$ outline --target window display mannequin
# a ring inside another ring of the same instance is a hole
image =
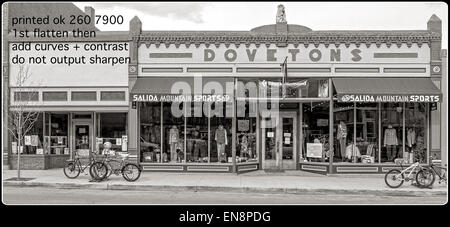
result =
[[[343,162],[346,156],[346,145],[347,129],[346,124],[342,121],[341,120],[338,126],[337,137],[338,142],[339,140],[341,158]]]
[[[406,151],[404,155],[404,159],[406,163],[413,163],[414,161],[414,149],[416,142],[416,138],[415,125],[412,126],[414,127],[408,128],[407,133],[407,147]]]
[[[215,134],[215,140],[217,144],[218,161],[221,162],[222,160],[226,161],[225,147],[227,144],[227,133],[223,126],[224,125],[219,125],[218,129],[216,129]]]
[[[241,143],[241,154],[242,152],[241,156],[244,157],[245,157],[246,154],[250,159],[251,155],[249,152],[248,145],[248,140],[246,135],[245,134],[242,136]]]
[[[178,128],[174,125],[173,125],[169,132],[169,136],[170,152],[170,160],[171,162],[175,162],[177,159],[177,148],[179,137],[179,132]]]
[[[398,144],[397,133],[396,131],[390,123],[384,133],[384,146],[385,146],[387,150],[388,162],[392,161],[396,158],[397,154],[397,146]]]

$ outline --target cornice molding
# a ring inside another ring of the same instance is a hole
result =
[[[269,46],[272,44],[292,44],[296,46],[303,44],[306,48],[311,44],[317,47],[322,44],[328,47],[331,43],[339,47],[342,43],[348,48],[350,44],[354,44],[358,47],[364,44],[367,48],[374,44],[379,47],[384,43],[389,47],[396,46],[401,47],[404,43],[410,48],[414,42],[420,47],[425,43],[429,44],[434,41],[441,42],[441,34],[425,30],[418,31],[317,31],[299,34],[293,33],[285,35],[267,33],[263,34],[248,32],[178,32],[176,31],[172,32],[168,31],[164,32],[145,32],[139,35],[133,37],[133,41],[137,41],[139,45],[144,44],[147,46],[154,44],[158,47],[162,43],[167,47],[173,44],[178,48],[182,43],[187,47],[194,43],[197,48],[202,44],[209,48],[212,45],[218,49],[223,42],[227,48],[233,43],[237,48],[241,43],[248,47],[253,43],[257,46],[264,45]]]

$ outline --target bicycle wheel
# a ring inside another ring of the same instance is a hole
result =
[[[404,180],[404,174],[399,170],[397,169],[393,169],[386,173],[385,178],[385,183],[391,188],[396,188],[400,187],[403,184]]]
[[[103,180],[107,177],[108,169],[108,168],[105,163],[101,162],[94,162],[90,167],[89,171],[92,178],[96,180]]]
[[[66,163],[63,169],[63,171],[66,177],[71,178],[69,179],[73,179],[77,177],[78,177],[81,171],[78,167],[75,162],[71,161]]]
[[[429,168],[425,168],[418,171],[418,173],[416,175],[416,181],[419,187],[425,188],[429,187],[433,185],[435,180],[435,176],[434,172],[430,169]]]
[[[141,170],[136,164],[128,163],[122,169],[122,174],[125,180],[132,182],[137,180],[140,176],[141,172]]]

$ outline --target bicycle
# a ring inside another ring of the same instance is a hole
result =
[[[98,180],[101,179],[105,177],[108,171],[107,166],[102,162],[100,162],[93,157],[90,158],[89,162],[84,168],[81,162],[80,157],[76,151],[75,152],[75,158],[72,160],[67,160],[63,169],[65,176],[71,179],[74,179],[78,177],[81,172],[84,172],[89,166],[89,173],[92,179]]]
[[[142,170],[141,169],[137,164],[133,163],[129,163],[128,160],[129,154],[120,154],[120,161],[114,158],[113,158],[107,154],[102,155],[105,157],[103,161],[99,162],[105,164],[107,168],[107,174],[102,178],[99,180],[104,180],[106,179],[113,173],[118,176],[118,175],[122,174],[123,178],[128,181],[133,182],[139,179]]]
[[[432,158],[430,156],[430,165],[421,170],[417,173],[416,179],[421,186],[426,187],[431,187],[434,183],[436,178],[436,174],[439,178],[438,184],[439,183],[440,184],[444,181],[446,185],[447,183],[447,168],[435,165]]]
[[[404,181],[408,181],[412,180],[414,184],[415,179],[417,183],[417,173],[415,177],[411,175],[413,175],[414,174],[425,168],[418,162],[416,162],[408,167],[408,168],[404,169],[402,163],[404,162],[403,160],[399,162],[402,170],[401,172],[399,169],[393,169],[387,172],[385,176],[385,183],[391,188],[397,188],[401,186],[404,182]],[[394,182],[390,182],[391,179]],[[407,174],[405,178],[405,176],[406,172]],[[418,186],[422,186],[420,185],[418,184]]]

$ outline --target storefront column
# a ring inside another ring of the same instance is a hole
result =
[[[403,160],[405,157],[405,151],[406,151],[405,147],[406,141],[405,143],[406,139],[406,103],[403,103],[403,107],[402,108],[403,110],[402,115],[403,119],[402,124],[403,124],[402,131],[402,154]]]
[[[136,103],[136,109],[134,109],[130,107],[128,113],[128,129],[129,127],[128,134],[128,153],[133,156],[137,156],[137,162],[139,162],[140,158],[138,154],[139,132],[139,126],[138,128],[139,123],[138,110],[136,110],[140,107],[140,103]]]
[[[233,97],[232,114],[233,112],[232,125],[232,165],[233,163],[232,171],[233,173],[237,173],[236,162],[236,129],[237,131],[236,124],[236,102],[237,78],[235,78],[234,82]]]
[[[448,84],[447,61],[447,50],[441,50],[442,68],[442,76],[441,83],[442,99],[440,105],[440,118],[441,122],[440,131],[441,137],[440,142],[441,164],[442,166],[447,168],[448,146],[447,129],[448,131],[448,109],[447,111],[448,105]]]
[[[357,132],[356,128],[357,124],[356,125],[357,117],[356,102],[354,102],[353,115],[353,136],[352,153],[352,162],[355,163],[356,163],[355,147],[356,147],[356,132]]]
[[[330,174],[333,173],[332,169],[334,154],[334,130],[333,132],[334,124],[334,117],[333,113],[334,109],[333,110],[334,105],[333,94],[333,89],[331,77],[328,82],[329,90],[330,103],[329,106],[329,172]]]
[[[431,137],[430,139],[431,132],[430,134],[431,128],[431,122],[430,111],[430,107],[429,103],[426,103],[425,106],[426,110],[426,114],[425,118],[426,126],[426,163],[431,164],[429,163],[431,152]]]
[[[254,101],[256,102],[256,151],[258,155],[259,169],[260,170],[262,170],[262,154],[263,156],[262,147],[262,138],[263,138],[261,134],[261,121],[259,111],[259,105],[258,101]],[[250,104],[251,100],[250,102],[249,100],[249,106]]]
[[[379,137],[378,142],[378,161],[379,165],[381,162],[381,147],[382,149],[381,145],[382,145],[381,141],[382,137],[381,139],[382,134],[381,129],[382,131],[381,124],[381,103],[378,103],[378,139]]]

